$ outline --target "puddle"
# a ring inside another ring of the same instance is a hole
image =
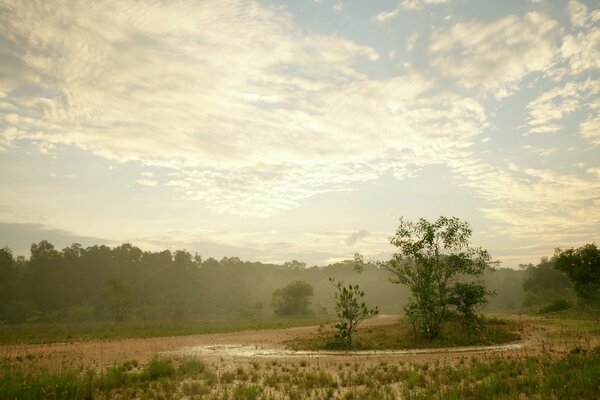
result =
[[[459,353],[513,350],[523,348],[524,344],[522,342],[501,345],[454,347],[450,348],[413,349],[403,350],[375,350],[353,351],[313,351],[293,350],[275,347],[267,347],[258,345],[232,344],[210,345],[203,345],[190,347],[186,347],[176,351],[169,352],[169,354],[184,355],[228,357],[267,357],[271,358],[280,357],[309,357],[332,356],[376,356],[380,355],[393,356],[428,354]]]

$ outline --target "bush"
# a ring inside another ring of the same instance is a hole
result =
[[[175,370],[170,360],[156,357],[154,357],[146,367],[143,374],[143,377],[149,380],[155,380],[161,377],[165,376],[169,376],[174,374]]]
[[[26,300],[10,300],[5,307],[5,316],[8,322],[14,323],[27,322],[34,322],[40,320],[41,314],[36,308],[32,301]]]
[[[69,321],[81,322],[84,321],[89,321],[93,319],[95,314],[95,310],[93,306],[86,304],[77,304],[79,305],[74,305],[68,308],[66,312],[66,316]]]
[[[572,307],[572,305],[568,300],[560,298],[556,299],[555,299],[550,303],[542,307],[539,311],[541,313],[549,313],[568,309]]]
[[[314,290],[312,285],[302,280],[298,280],[291,283],[285,287],[277,290],[273,293],[272,304],[275,314],[280,315],[308,314],[311,312],[309,308],[310,303],[310,299],[314,294]]]

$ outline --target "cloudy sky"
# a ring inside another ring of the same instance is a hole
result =
[[[25,255],[31,242],[46,238],[57,245],[130,242],[149,250],[185,248],[208,257],[238,256],[243,259],[280,262],[295,259],[319,265],[351,257],[356,250],[378,259],[394,250],[388,243],[400,218],[455,216],[468,220],[474,229],[473,243],[484,246],[508,268],[552,254],[554,248],[600,241],[600,8],[598,2],[541,0],[472,1],[468,0],[339,0],[249,1],[221,0],[70,1],[0,0],[0,242]]]

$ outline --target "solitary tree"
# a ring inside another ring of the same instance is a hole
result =
[[[475,248],[470,245],[471,230],[468,223],[455,218],[440,217],[434,223],[421,218],[415,223],[401,219],[395,235],[390,242],[398,248],[398,252],[394,254],[392,260],[379,264],[393,275],[391,282],[408,285],[412,294],[411,302],[405,307],[405,311],[414,328],[430,339],[438,336],[450,305],[451,296],[459,294],[462,289],[453,290],[454,285],[461,279],[472,277],[481,277],[485,269],[489,267],[491,258],[487,251],[481,248]]]
[[[570,278],[574,285],[574,289],[578,297],[585,303],[600,306],[600,249],[594,244],[588,244],[576,249],[571,248],[566,250],[556,249],[554,257],[555,268],[563,272]]]
[[[309,304],[310,306],[310,297],[312,297],[314,293],[313,286],[302,280],[297,280],[282,288],[278,289],[273,293],[272,300],[272,304],[275,314],[280,315],[306,314],[310,313]]]
[[[371,316],[377,315],[379,312],[377,307],[369,308],[362,299],[365,295],[364,291],[360,290],[359,286],[350,284],[346,287],[343,281],[337,281],[333,278],[329,278],[330,282],[334,285],[337,290],[334,295],[335,304],[335,311],[339,321],[333,326],[339,330],[335,337],[339,345],[346,346],[351,346],[352,342],[352,335],[357,326],[364,320]]]

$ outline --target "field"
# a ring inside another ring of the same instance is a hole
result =
[[[449,328],[445,339],[435,343],[411,343],[409,339],[386,342],[396,332],[407,328],[396,316],[381,316],[367,321],[357,335],[357,349],[349,351],[318,350],[332,331],[325,325],[286,327],[282,321],[279,329],[241,330],[247,327],[230,322],[225,333],[210,333],[147,338],[131,337],[124,339],[95,339],[56,343],[16,343],[14,338],[0,347],[1,362],[0,389],[3,398],[34,399],[138,398],[143,399],[185,398],[190,399],[397,399],[565,398],[596,399],[600,390],[600,326],[591,316],[556,313],[550,316],[494,315],[488,331],[496,334],[473,337],[469,343],[455,342]],[[42,328],[33,325],[34,332]],[[374,350],[369,346],[380,343]]]

